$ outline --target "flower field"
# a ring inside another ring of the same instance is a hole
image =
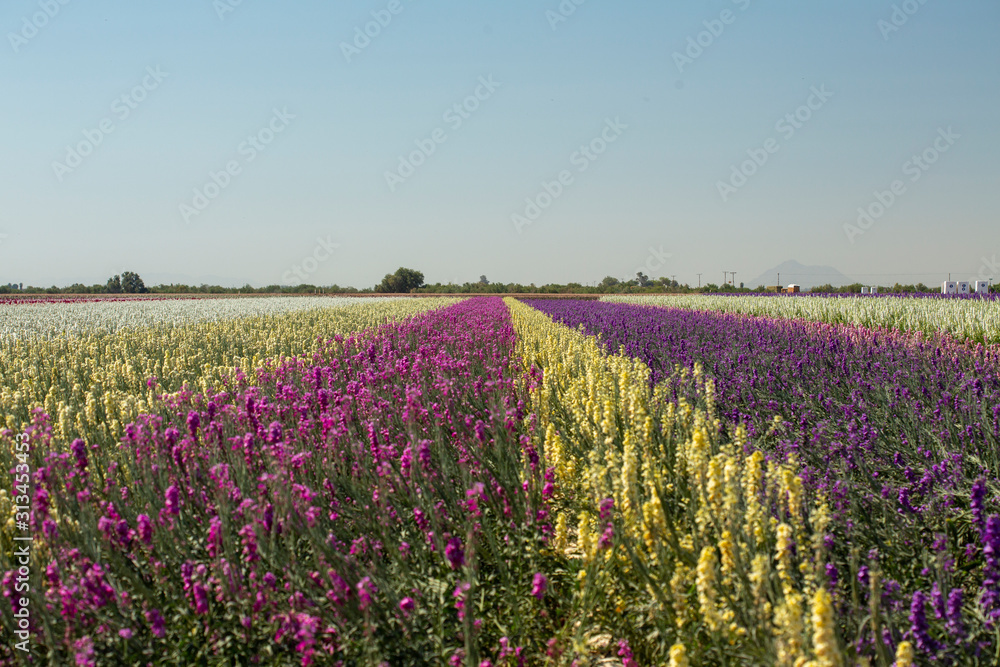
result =
[[[691,376],[702,375],[712,380],[715,409],[724,425],[744,424],[755,449],[770,461],[800,466],[801,494],[822,499],[830,511],[824,580],[839,611],[840,637],[864,653],[882,654],[906,637],[920,650],[946,661],[973,654],[984,665],[996,659],[996,621],[1000,616],[996,553],[1000,516],[995,516],[1000,462],[1000,357],[996,348],[971,347],[938,335],[934,338],[801,321],[615,303],[536,302],[531,304],[565,325],[599,335],[603,348],[642,360],[651,371],[650,384],[676,402],[692,400]]]
[[[774,665],[803,666],[996,664],[1000,653],[1000,358],[994,346],[977,346],[928,330],[906,333],[885,321],[875,330],[793,315],[770,316],[617,303],[484,297],[467,299],[361,300],[255,313],[223,302],[178,324],[94,315],[67,335],[54,328],[0,337],[0,393],[6,425],[0,432],[0,463],[13,482],[0,487],[0,564],[4,637],[13,637],[27,618],[33,656],[0,642],[0,664],[407,665]],[[19,587],[18,535],[32,534],[28,591]]]
[[[966,297],[931,295],[907,296],[887,295],[867,296],[845,295],[841,297],[798,295],[692,295],[681,298],[649,296],[605,296],[602,301],[662,306],[699,311],[714,311],[777,318],[796,318],[832,324],[850,324],[873,329],[890,329],[928,334],[945,333],[960,340],[990,344],[1000,343],[1000,299],[995,295],[977,295]]]
[[[365,304],[363,300],[348,298],[299,296],[295,297],[204,298],[197,299],[146,298],[40,301],[33,302],[13,301],[4,311],[4,317],[0,325],[0,340],[34,337],[50,337],[81,333],[117,333],[128,329],[175,328],[202,322],[232,321],[247,318],[264,318],[305,311],[327,310]],[[384,300],[390,303],[397,300],[391,297]]]
[[[371,327],[449,302],[442,299],[419,300],[377,300],[287,297],[250,299],[134,300],[82,304],[54,302],[0,307],[0,404],[6,428],[22,429],[30,423],[32,410],[41,406],[50,417],[56,439],[67,443],[80,436],[92,442],[117,442],[128,422],[153,406],[157,394],[177,391],[186,384],[207,391],[209,385],[222,383],[239,368],[249,372],[266,361],[315,352],[321,339]]]

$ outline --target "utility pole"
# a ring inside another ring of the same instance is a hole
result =
[[[732,276],[732,284],[735,288],[735,278],[736,272],[734,271],[735,272],[731,272]]]
[[[697,274],[698,278],[698,286],[700,289],[701,283],[701,278],[702,274],[700,273]]]
[[[728,275],[728,271],[724,271],[724,276],[723,285],[727,284],[727,281],[726,276]]]

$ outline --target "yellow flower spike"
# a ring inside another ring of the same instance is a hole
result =
[[[614,420],[614,408],[610,399],[605,399],[603,407],[603,417],[601,421],[601,428],[605,437],[604,444],[609,445],[613,444],[617,430]]]
[[[568,526],[568,521],[565,512],[559,512],[557,516],[555,529],[554,540],[555,546],[559,551],[563,551],[567,548],[569,531]]]
[[[585,512],[581,512],[578,519],[578,529],[577,527],[578,542],[577,547],[584,556],[585,560],[589,560],[593,558],[596,552],[597,544],[597,536],[592,533],[591,526],[591,519],[589,514]]]
[[[812,607],[813,647],[817,667],[840,667],[840,656],[836,641],[834,623],[834,613],[831,596],[824,588],[819,588],[813,596]]]
[[[623,458],[622,462],[621,483],[622,511],[624,516],[626,529],[634,530],[637,524],[636,507],[638,503],[638,471],[639,467],[635,440],[629,431],[625,435]]]
[[[817,555],[817,561],[825,548],[825,536],[831,521],[829,505],[821,497],[810,516],[811,528],[813,532],[812,539],[812,545]]]
[[[544,453],[547,461],[557,468],[559,467],[562,461],[562,443],[556,431],[554,424],[549,423],[545,431],[544,448]]]
[[[685,646],[679,643],[671,646],[669,653],[670,662],[669,663],[669,667],[689,667],[689,663]]]
[[[795,592],[792,574],[794,569],[794,565],[792,561],[792,537],[793,533],[791,527],[785,523],[781,523],[777,528],[776,550],[777,566],[781,583],[786,597]]]
[[[732,533],[728,530],[724,530],[718,544],[718,547],[721,554],[721,564],[722,580],[724,584],[728,586],[732,584],[735,576],[737,575],[735,554]]]
[[[660,500],[652,493],[650,493],[651,499],[645,502],[643,506],[643,540],[645,543],[651,560],[656,557],[658,541],[666,534],[666,521]]]
[[[746,519],[748,531],[756,540],[757,547],[762,546],[765,540],[764,527],[764,510],[760,498],[762,488],[761,483],[762,470],[761,466],[764,456],[760,451],[755,451],[747,458],[742,479],[742,494],[746,504]]]
[[[736,458],[727,454],[723,460],[723,470],[725,490],[725,494],[723,502],[723,512],[727,521],[733,521],[741,519],[737,515],[740,492],[740,482],[739,467]]]
[[[895,657],[896,658],[895,667],[911,667],[914,665],[915,657],[915,653],[911,643],[907,641],[903,641],[898,645]]]
[[[767,597],[765,588],[769,580],[770,564],[769,558],[764,554],[757,554],[753,559],[749,576],[751,584],[751,591],[755,604],[755,608],[762,611],[770,604]],[[769,616],[769,612],[764,612],[764,617]]]
[[[716,599],[717,593],[715,588],[717,560],[714,547],[704,547],[698,560],[696,584],[699,602],[699,611],[709,629],[714,632],[721,630],[722,620],[717,610]]]
[[[725,518],[723,513],[725,484],[724,474],[725,464],[725,456],[720,454],[709,460],[707,478],[706,493],[711,509],[715,514],[717,519],[721,521]]]
[[[705,384],[704,394],[708,412],[708,417],[710,422],[716,422],[715,391],[715,383],[713,379],[708,379]]]
[[[803,658],[802,652],[804,627],[803,618],[804,613],[802,596],[793,591],[785,595],[782,602],[775,611],[774,620],[777,632],[777,642],[779,665],[794,665]]]
[[[678,561],[675,565],[675,569],[670,581],[671,598],[677,629],[683,629],[688,619],[689,606],[687,596],[691,581],[691,570],[682,563]]]

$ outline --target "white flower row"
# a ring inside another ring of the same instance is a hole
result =
[[[297,311],[354,306],[371,302],[370,298],[293,296],[174,299],[145,299],[110,301],[56,302],[0,305],[0,340],[37,336],[49,337],[54,335],[93,332],[113,333],[126,329],[154,326],[176,326],[201,322],[280,314]],[[383,301],[394,300],[400,297],[384,297]]]
[[[936,332],[945,333],[958,339],[984,343],[1000,343],[1000,300],[973,298],[966,299],[944,298],[852,297],[683,295],[685,296],[605,296],[601,300],[694,310],[713,311],[779,318],[797,318],[833,324],[850,324],[873,328],[885,328],[931,334]]]

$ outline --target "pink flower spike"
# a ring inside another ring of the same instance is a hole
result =
[[[547,579],[542,573],[535,573],[533,580],[533,584],[531,594],[533,596],[540,600],[542,599],[547,588]]]

